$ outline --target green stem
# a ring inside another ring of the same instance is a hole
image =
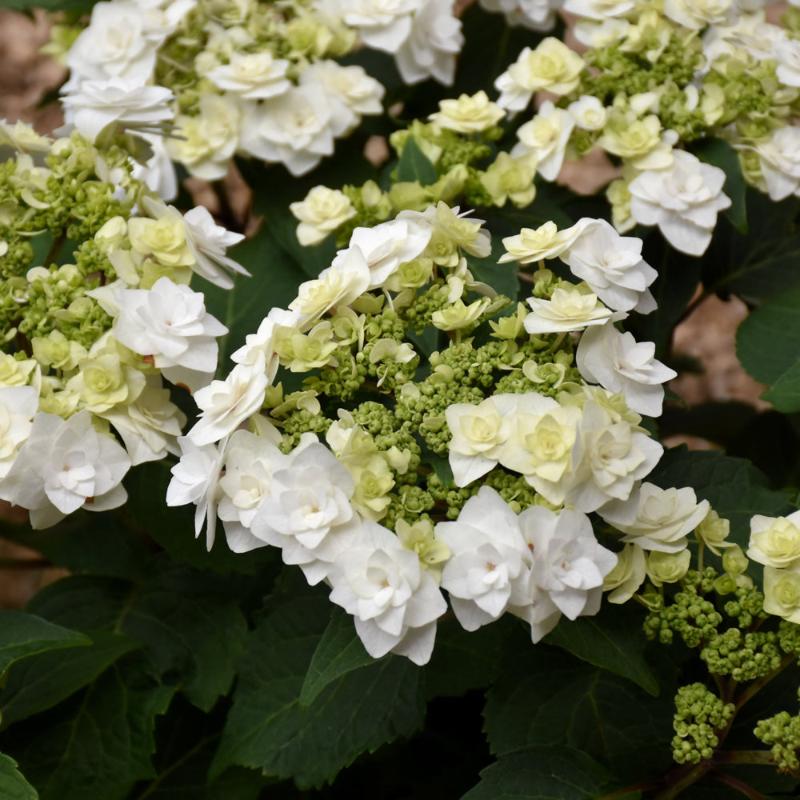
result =
[[[753,800],[766,800],[766,795],[764,795],[748,784],[732,776],[722,773],[718,773],[714,775],[716,780],[728,786],[736,791],[740,794]]]
[[[596,799],[599,800],[620,800],[635,792],[647,790],[653,788],[654,784],[652,783],[638,783],[640,784],[631,785],[601,796]]]
[[[654,800],[672,800],[680,796],[683,791],[694,784],[708,773],[714,767],[714,762],[710,760],[699,763],[687,771],[683,770],[679,773],[676,773],[674,778],[671,781],[669,775],[667,779],[667,787],[661,792],[654,796]]]
[[[718,763],[727,764],[768,765],[774,765],[774,761],[771,752],[766,750],[735,750],[716,753],[715,759]]]
[[[736,708],[737,712],[754,696],[770,682],[795,661],[795,655],[786,655],[779,666],[776,670],[750,685],[739,697],[736,702]]]

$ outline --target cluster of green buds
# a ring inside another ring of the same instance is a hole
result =
[[[651,584],[642,589],[637,599],[649,609],[643,627],[647,637],[668,646],[678,640],[697,651],[714,687],[698,682],[679,688],[675,698],[676,709],[673,754],[678,764],[695,764],[712,758],[724,739],[737,711],[763,687],[800,658],[800,626],[786,618],[777,622],[770,601],[754,582],[753,563],[739,547],[728,540],[730,525],[711,510],[697,530],[693,558],[696,564],[670,586]],[[800,726],[798,717],[785,710],[756,724],[755,737],[772,747],[771,761],[766,753],[763,763],[772,763],[783,771],[796,771]],[[791,522],[756,516],[748,555],[762,561],[764,552],[790,554],[792,542]],[[707,563],[711,554],[719,559],[719,568]]]

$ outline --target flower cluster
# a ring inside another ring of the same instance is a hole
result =
[[[211,181],[223,177],[234,153],[284,165],[294,175],[305,174],[333,152],[335,139],[352,133],[363,116],[381,113],[384,87],[357,65],[344,66],[336,60],[363,45],[394,54],[403,79],[411,84],[430,77],[450,84],[463,37],[450,0],[397,0],[393,2],[322,0],[294,0],[278,3],[226,0],[109,0],[95,4],[88,27],[80,32],[64,58],[72,74],[62,90],[66,121],[91,141],[120,129],[133,131],[150,146],[142,172],[149,184],[169,200],[176,190],[170,158],[184,165],[191,174]]]
[[[197,207],[185,214],[165,205],[132,175],[133,167],[125,150],[100,151],[77,134],[54,140],[37,135],[28,126],[0,123],[0,143],[15,153],[0,165],[0,241],[2,284],[0,291],[0,498],[29,509],[32,527],[50,526],[80,507],[97,512],[121,505],[127,497],[120,481],[132,465],[163,458],[174,451],[185,419],[162,381],[193,388],[206,384],[217,367],[217,338],[228,330],[205,310],[204,296],[187,285],[194,273],[226,289],[233,284],[229,273],[245,271],[224,253],[242,237],[217,226],[206,209]]]
[[[291,211],[298,220],[297,236],[301,244],[308,246],[317,244],[333,233],[339,244],[346,245],[353,229],[389,220],[402,211],[421,211],[438,202],[453,204],[463,202],[471,208],[502,207],[509,203],[519,208],[528,206],[535,198],[536,161],[526,156],[512,157],[507,151],[497,150],[497,141],[502,135],[501,124],[507,114],[483,92],[472,95],[463,94],[457,98],[443,100],[427,122],[415,121],[408,127],[394,132],[388,141],[400,160],[387,190],[370,180],[360,186],[346,185],[341,189],[318,186],[313,187],[304,200],[291,204]],[[413,154],[426,164],[431,174],[424,180],[404,174],[403,165]]]
[[[536,48],[525,48],[514,63],[497,79],[498,104],[511,113],[524,112],[538,92],[548,93],[533,117],[518,128],[513,157],[529,156],[543,180],[554,181],[565,159],[578,159],[597,147],[622,167],[620,175],[609,184],[607,193],[617,228],[623,232],[638,224],[657,227],[674,248],[691,255],[702,255],[708,247],[719,213],[730,207],[731,199],[724,193],[725,172],[691,152],[696,141],[717,137],[738,150],[746,180],[778,201],[798,192],[800,180],[797,158],[799,135],[796,124],[800,83],[800,43],[792,26],[782,27],[766,22],[761,3],[706,0],[691,3],[677,0],[662,3],[565,0],[564,9],[579,16],[574,33],[585,50],[580,54],[555,37],[544,38]]]
[[[551,226],[505,239],[508,252],[492,270],[514,270],[505,262],[558,257],[571,269],[576,282],[561,280],[542,265],[534,275],[528,305],[511,301],[474,277],[471,264],[490,255],[491,241],[482,221],[440,202],[422,211],[406,210],[373,227],[358,227],[319,278],[303,283],[287,309],[274,308],[233,358],[236,364],[228,376],[194,393],[201,415],[183,439],[167,502],[196,505],[196,534],[205,526],[210,547],[219,517],[230,549],[239,552],[269,545],[280,547],[285,563],[299,565],[310,583],[327,582],[331,599],[355,617],[357,631],[372,656],[396,651],[422,664],[431,656],[437,619],[445,610],[444,589],[461,624],[470,631],[510,613],[528,622],[535,643],[560,621],[598,613],[604,589],[615,603],[630,599],[649,575],[655,586],[679,580],[688,568],[688,535],[706,519],[709,509],[690,489],[664,490],[643,481],[664,451],[642,426],[639,412],[660,415],[664,382],[675,374],[655,359],[653,344],[636,342],[614,325],[634,308],[654,306],[647,289],[655,273],[641,258],[641,241],[620,236],[605,221],[584,219],[565,232]],[[589,513],[614,529],[606,547],[597,540]],[[285,394],[280,376],[303,375],[302,388]]]

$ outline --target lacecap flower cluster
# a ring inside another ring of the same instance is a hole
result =
[[[193,175],[208,180],[222,178],[235,154],[285,165],[293,175],[305,174],[333,152],[335,139],[351,134],[364,116],[382,113],[383,86],[357,65],[344,66],[336,60],[364,46],[393,54],[402,78],[410,84],[432,77],[443,83],[452,83],[456,56],[463,43],[460,20],[454,17],[452,0],[291,0],[279,3],[250,0],[112,0],[95,4],[88,27],[67,32],[59,27],[49,50],[65,49],[56,43],[74,39],[64,56],[71,77],[62,89],[66,120],[91,141],[114,125],[137,131],[154,150],[145,166],[146,179],[168,200],[176,191],[170,158],[180,163]]]
[[[761,0],[666,0],[662,3],[596,0],[565,0],[563,9],[579,16],[574,30],[582,55],[557,38],[546,38],[535,48],[524,48],[516,61],[497,80],[498,104],[512,114],[525,112],[537,92],[547,92],[549,97],[517,131],[518,142],[511,155],[531,155],[543,180],[555,180],[565,159],[576,159],[598,147],[621,167],[621,175],[610,183],[607,192],[617,229],[623,233],[637,224],[657,227],[674,248],[691,255],[703,255],[710,242],[718,215],[732,204],[723,190],[726,174],[718,167],[702,162],[691,150],[695,141],[712,137],[725,140],[738,152],[747,181],[777,202],[800,191],[800,131],[796,125],[800,80],[800,44],[797,12],[791,8],[781,27],[767,22]]]
[[[203,294],[188,287],[194,274],[223,288],[232,286],[231,272],[246,272],[224,252],[243,237],[217,226],[206,209],[199,207],[184,214],[165,204],[133,176],[134,167],[126,151],[116,148],[101,152],[77,133],[56,140],[39,135],[26,125],[0,123],[0,148],[12,154],[0,167],[0,498],[29,510],[33,528],[50,526],[81,507],[97,512],[124,504],[126,496],[121,480],[132,465],[163,458],[174,451],[185,420],[165,383],[194,388],[207,384],[217,367],[217,338],[228,329],[206,311]]]
[[[460,623],[470,631],[510,613],[528,622],[535,643],[562,619],[597,614],[605,590],[617,604],[632,598],[648,577],[655,586],[680,580],[688,568],[688,537],[711,513],[690,488],[665,490],[645,481],[663,452],[642,425],[642,415],[660,415],[665,382],[676,374],[654,358],[654,347],[617,328],[631,310],[652,311],[654,271],[642,260],[640,240],[620,235],[604,220],[582,219],[568,230],[543,230],[536,249],[516,235],[503,240],[507,252],[491,270],[516,269],[506,262],[537,263],[526,304],[511,301],[474,277],[470,264],[490,255],[490,238],[481,221],[441,202],[422,211],[407,211],[372,227],[358,227],[319,278],[304,283],[287,309],[274,308],[233,358],[236,364],[228,377],[194,393],[201,416],[180,443],[183,452],[168,490],[169,505],[196,504],[196,532],[213,544],[218,517],[230,548],[238,553],[269,545],[280,548],[285,563],[299,566],[311,584],[327,583],[332,601],[350,613],[367,651],[375,657],[394,651],[423,664],[431,657],[437,620],[447,609],[443,589]],[[545,259],[560,259],[573,275],[564,281],[545,266]],[[589,514],[606,533],[599,541]]]

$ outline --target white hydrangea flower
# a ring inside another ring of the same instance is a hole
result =
[[[726,176],[722,169],[699,161],[695,156],[685,151],[678,150],[673,153],[673,162],[671,168],[642,172],[628,186],[631,197],[631,214],[638,223],[646,225],[657,225],[668,242],[678,250],[690,255],[699,256],[705,252],[711,240],[719,212],[731,207],[731,199],[722,191]]]
[[[561,6],[564,0],[479,0],[482,7],[491,12],[499,12],[505,14],[507,21],[510,25],[519,25],[537,31],[543,31],[550,30],[556,23],[556,12]]]
[[[615,501],[627,501],[636,487],[636,483],[651,472],[663,455],[663,446],[640,429],[621,419],[615,419],[604,406],[588,399],[584,407],[579,433],[579,445],[575,452],[581,456],[571,479],[546,492],[543,486],[535,488],[552,502],[558,502],[556,488],[566,488],[563,500],[566,504],[586,513],[594,511],[607,503]]]
[[[781,201],[792,195],[800,195],[800,128],[796,126],[786,126],[774,130],[767,139],[757,143],[754,148],[759,157],[761,171],[770,199],[776,202]]]
[[[331,127],[335,136],[347,135],[359,124],[362,115],[373,115],[382,113],[382,100],[385,93],[385,88],[359,65],[343,66],[332,60],[323,60],[312,63],[300,76],[300,84],[315,84],[324,87],[332,112]]]
[[[791,568],[781,569],[770,567],[764,567],[764,610],[768,613],[782,618],[793,624],[800,624],[800,564],[795,564]]]
[[[528,564],[530,553],[521,534],[518,517],[494,489],[483,485],[476,495],[468,500],[462,508],[456,521],[437,523],[435,530],[436,537],[447,545],[451,552],[451,557],[443,567],[441,585],[449,594],[452,608],[461,625],[470,632],[497,619],[511,606],[524,606],[528,599]]]
[[[795,512],[786,517],[774,518],[756,514],[750,520],[750,537],[747,557],[767,567],[776,568],[788,568],[800,563],[800,512]]]
[[[224,289],[233,288],[233,281],[229,273],[233,273],[250,277],[250,273],[233,259],[226,255],[226,250],[244,240],[244,235],[229,231],[225,228],[216,224],[209,211],[203,206],[197,206],[184,214],[183,219],[186,230],[187,244],[195,259],[195,263],[192,267],[193,271],[210,282]]]
[[[771,57],[777,59],[777,68],[776,73],[778,80],[786,86],[794,88],[800,87],[800,42],[794,39],[785,38],[778,42],[776,47]]]
[[[623,395],[628,406],[633,410],[646,416],[657,417],[661,415],[664,396],[663,384],[677,376],[676,372],[655,359],[655,344],[651,342],[637,342],[631,333],[618,331],[612,324],[598,328],[589,328],[580,339],[576,355],[576,362],[582,377],[588,382],[599,384],[611,392]]]
[[[711,26],[703,35],[703,52],[709,65],[723,56],[735,56],[742,51],[757,61],[774,58],[779,45],[787,40],[786,32],[783,28],[766,22],[763,13],[744,14],[732,20],[732,24]]]
[[[599,49],[609,47],[624,40],[633,26],[625,18],[607,18],[601,22],[586,18],[578,20],[573,29],[573,33],[577,42],[588,48]]]
[[[279,360],[274,345],[274,339],[276,332],[282,328],[292,329],[299,327],[299,315],[295,312],[279,308],[273,308],[259,325],[256,333],[246,335],[245,344],[232,354],[231,358],[235,363],[253,366],[260,362],[265,365],[265,373],[270,384],[273,380],[279,367]]]
[[[501,92],[498,102],[499,106],[511,112],[520,111],[527,107],[536,92],[544,90],[557,95],[567,95],[577,88],[584,65],[583,58],[555,37],[547,37],[534,49],[527,47],[522,50],[515,63],[497,78],[494,85]]]
[[[413,14],[423,6],[423,0],[342,0],[341,4],[344,22],[349,26],[357,29],[361,39],[367,46],[393,54],[397,52],[411,33]]]
[[[432,78],[445,85],[452,85],[455,76],[456,58],[463,45],[464,39],[461,29],[461,21],[453,14],[453,0],[425,0],[413,18],[410,33],[395,54],[395,60],[401,76],[405,82],[411,84]]]
[[[598,513],[609,524],[624,534],[623,541],[635,544],[645,550],[669,553],[677,553],[686,548],[688,535],[704,520],[710,508],[709,503],[705,500],[698,503],[694,490],[690,487],[663,489],[645,481],[627,500],[610,503],[601,508]]]
[[[154,37],[148,23],[146,11],[139,3],[116,0],[112,2],[101,2],[94,5],[89,25],[80,34],[67,54],[66,62],[72,73],[71,84],[87,80],[100,81],[117,78],[131,80],[142,86],[150,79],[155,67],[157,51],[162,39],[169,35],[169,30],[164,30],[162,36]]]
[[[592,96],[584,95],[577,100],[572,102],[567,108],[568,112],[572,115],[578,128],[589,131],[597,131],[602,130],[606,123],[608,116],[608,112],[598,98]]]
[[[263,502],[273,492],[275,472],[285,467],[290,459],[277,448],[281,437],[258,435],[246,430],[238,430],[231,435],[224,453],[224,471],[219,481],[219,499],[217,513],[223,524],[228,546],[231,551],[238,553],[247,552],[266,545],[267,541],[254,535],[252,531],[253,522]]]
[[[200,96],[198,114],[190,116],[179,115],[176,119],[176,136],[167,139],[167,148],[173,158],[185,164],[192,175],[209,181],[223,178],[227,173],[229,162],[239,145],[242,122],[240,103],[233,97],[208,93]]]
[[[423,219],[407,217],[385,222],[370,228],[362,227],[356,228],[351,236],[348,249],[339,253],[331,265],[335,268],[346,257],[349,250],[358,249],[363,255],[369,269],[370,278],[368,288],[372,289],[380,287],[405,263],[413,260],[421,255],[430,241],[432,234],[432,227]]]
[[[518,129],[517,134],[519,141],[511,151],[512,156],[530,154],[537,160],[537,172],[547,181],[554,181],[560,172],[565,158],[566,148],[575,125],[575,120],[568,111],[558,108],[549,100],[543,103],[534,117]]]
[[[356,211],[348,197],[343,192],[319,185],[312,188],[303,201],[290,203],[290,210],[299,221],[296,232],[299,243],[304,246],[313,246],[322,242],[327,236],[356,215]]]
[[[581,420],[581,410],[574,406],[562,406],[553,398],[530,392],[518,396],[516,411],[511,417],[509,434],[505,446],[499,451],[499,462],[506,468],[522,474],[531,485],[545,487],[545,491],[570,478],[574,464],[578,430]]]
[[[507,263],[513,260],[524,265],[560,257],[572,247],[588,224],[594,224],[595,220],[582,219],[574,225],[566,229],[560,230],[554,222],[548,221],[536,229],[522,228],[519,234],[504,238],[502,242],[507,252],[500,258],[498,263]]]
[[[624,16],[631,12],[636,6],[636,0],[565,0],[564,10],[582,17],[602,22],[606,20]]]
[[[465,134],[478,133],[486,130],[497,124],[505,115],[504,111],[490,100],[486,93],[482,90],[473,95],[462,94],[456,99],[445,99],[439,102],[439,111],[429,115],[429,119],[439,127]]]
[[[149,290],[123,289],[115,293],[120,315],[115,319],[112,331],[115,338],[135,353],[145,356],[152,356],[154,364],[166,378],[174,383],[183,383],[193,389],[198,388],[209,381],[217,367],[218,349],[216,338],[229,330],[205,310],[204,295],[185,286],[176,284],[167,277],[162,277]]]
[[[298,288],[297,297],[289,304],[289,309],[296,313],[298,325],[305,326],[312,324],[332,309],[349,305],[370,287],[371,273],[367,262],[361,250],[355,246],[339,253],[332,266],[322,271],[318,278],[302,283]]]
[[[734,0],[664,0],[664,13],[666,17],[691,30],[700,30],[710,25],[724,24],[733,10]]]
[[[445,613],[447,605],[433,577],[421,567],[417,554],[405,548],[393,533],[374,522],[363,521],[357,528],[353,541],[339,556],[329,578],[332,588],[330,599],[354,617],[356,631],[368,653],[376,659],[390,652],[405,656],[417,665],[424,665],[430,660],[435,638],[437,619]]]
[[[554,290],[549,300],[532,297],[527,301],[533,311],[524,320],[525,330],[532,335],[578,331],[591,326],[604,325],[612,318],[612,312],[602,304],[596,295],[583,289],[579,286],[573,287],[559,287]]]
[[[460,487],[468,485],[493,469],[501,459],[501,455],[512,431],[514,413],[519,402],[517,395],[495,395],[476,405],[457,403],[447,407],[445,417],[452,436],[449,446],[449,461],[456,485]]]
[[[163,87],[141,85],[128,80],[111,79],[102,81],[83,81],[77,89],[62,97],[66,123],[73,126],[83,136],[93,143],[109,125],[115,124],[130,130],[156,128],[161,123],[172,119],[174,113],[169,105],[174,98],[170,90]]]
[[[309,437],[309,441],[303,443],[285,459],[284,465],[273,472],[271,490],[265,497],[252,521],[251,528],[254,536],[260,540],[281,548],[284,563],[300,566],[309,583],[313,585],[327,577],[344,549],[351,544],[355,530],[351,523],[356,515],[350,503],[356,486],[350,473],[324,445]]]
[[[257,105],[247,106],[241,137],[241,148],[244,152],[269,162],[283,163],[292,175],[299,176],[305,174],[317,166],[324,156],[332,155],[334,148],[331,106],[322,87],[315,83],[294,87],[281,95]]]
[[[259,360],[254,365],[242,364],[235,366],[224,381],[214,380],[207,386],[195,392],[194,399],[202,413],[187,436],[196,446],[207,445],[220,440],[232,433],[246,420],[261,409],[264,400],[266,388],[269,382],[265,373],[263,360]]]
[[[120,436],[131,459],[132,466],[151,461],[162,460],[169,453],[177,453],[177,439],[180,435],[186,418],[177,406],[171,402],[169,390],[163,389],[157,375],[148,379],[148,384],[134,402],[129,404],[121,404],[99,415],[110,422]]]
[[[92,414],[83,411],[66,419],[43,412],[36,413],[28,438],[19,451],[14,464],[0,483],[0,498],[29,510],[31,526],[36,529],[52,526],[81,507],[91,511],[105,511],[122,505],[128,496],[121,482],[131,465],[128,455],[112,436],[99,433],[92,425]]]
[[[606,575],[603,586],[603,590],[609,592],[608,601],[614,604],[622,604],[628,601],[642,585],[646,576],[646,559],[644,550],[636,544],[629,543],[624,545],[623,550],[617,553],[618,562],[612,571]]]
[[[606,220],[581,220],[575,228],[586,222],[579,230],[579,234],[561,257],[575,276],[583,280],[606,306],[616,311],[636,311],[646,314],[655,309],[656,304],[648,288],[659,274],[642,259],[642,239],[620,236]]]
[[[431,231],[431,238],[441,243],[447,243],[452,246],[446,256],[442,257],[437,252],[432,255],[434,262],[450,268],[457,267],[462,262],[458,249],[477,258],[485,258],[490,255],[492,248],[490,232],[483,228],[484,220],[473,218],[470,210],[460,212],[460,207],[450,207],[441,200],[435,206],[430,206],[423,212],[407,210],[399,213],[396,220],[412,221]]]
[[[231,52],[229,63],[218,65],[205,76],[220,89],[250,100],[257,100],[271,98],[286,92],[292,85],[291,81],[286,77],[289,63],[286,59],[275,59],[271,52],[266,50],[252,53]]]
[[[556,625],[561,613],[572,621],[581,616],[594,616],[600,609],[604,579],[617,564],[617,556],[597,542],[589,518],[580,512],[568,509],[556,513],[542,506],[531,506],[519,515],[519,525],[527,546],[532,554],[531,584],[533,589],[545,594],[559,614],[548,613],[542,621],[531,619],[532,642],[537,642]],[[535,617],[542,616],[540,611]]]
[[[32,386],[13,386],[11,387],[0,387],[0,481],[9,472],[15,460],[17,453],[30,434],[33,420],[39,405],[39,392]]]
[[[225,454],[226,440],[219,445],[211,444],[199,446],[186,436],[177,439],[180,450],[180,461],[171,468],[172,478],[168,486],[166,496],[166,504],[171,507],[192,504],[196,506],[194,518],[195,536],[199,537],[204,525],[206,529],[206,547],[210,552],[215,540],[220,475]]]

